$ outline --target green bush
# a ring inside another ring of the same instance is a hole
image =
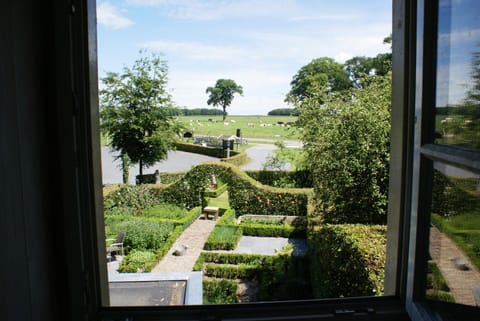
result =
[[[157,257],[155,253],[150,251],[132,250],[128,255],[124,257],[119,266],[118,271],[122,273],[148,272],[156,265],[157,261]]]
[[[144,210],[158,203],[158,199],[155,194],[148,185],[140,185],[136,186],[124,185],[117,189],[112,191],[104,197],[104,210],[106,214],[114,214],[141,215]]]
[[[241,227],[244,235],[250,236],[267,237],[281,237],[288,238],[292,237],[299,238],[305,238],[307,229],[306,226],[279,225],[265,224],[244,224],[242,221]]]
[[[159,218],[167,220],[179,220],[187,216],[187,210],[178,206],[170,204],[159,204],[144,211],[142,216],[148,217],[152,217]]]
[[[309,277],[309,265],[306,257],[296,257],[290,256],[291,250],[287,252],[273,256],[267,255],[238,254],[230,253],[213,253],[203,252],[200,256],[195,265],[194,270],[203,270],[205,276],[209,277],[224,278],[232,280],[243,279],[247,279],[253,281],[258,284],[260,300],[304,299],[311,298],[311,291]]]
[[[160,248],[165,242],[173,229],[174,225],[170,223],[147,220],[135,220],[131,221],[125,221],[118,225],[118,229],[125,232],[125,236],[124,245],[127,251],[135,249],[140,250],[150,249],[154,250]]]
[[[310,171],[304,170],[293,171],[263,170],[248,170],[244,172],[249,176],[263,184],[271,186],[280,187],[280,182],[287,182],[293,185],[293,187],[300,188],[309,188],[313,187],[312,176]]]
[[[203,279],[203,304],[222,304],[235,303],[236,301],[237,282],[228,280],[220,279],[219,280],[213,279]]]
[[[350,90],[332,95],[327,89],[319,88],[312,97],[307,97],[298,104],[297,108],[300,113],[297,123],[302,129],[302,139],[306,156],[305,162],[313,174],[315,197],[318,201],[317,214],[323,216],[325,223],[340,224],[348,223],[375,224],[385,224],[387,218],[390,140],[391,74],[384,76],[370,76],[362,81],[362,88]]]
[[[204,246],[204,250],[234,250],[242,235],[242,231],[241,228],[235,226],[219,225],[217,224],[212,232],[209,236]]]
[[[326,224],[308,234],[308,256],[311,261],[311,279],[314,298],[322,298],[362,296],[382,295],[384,282],[386,236],[386,226],[370,225],[332,225]]]

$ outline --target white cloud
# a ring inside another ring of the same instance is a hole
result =
[[[131,20],[122,15],[120,9],[112,5],[107,2],[103,2],[97,6],[97,17],[98,23],[112,29],[120,29],[128,27],[134,24]]]
[[[270,17],[281,16],[286,17],[299,9],[293,0],[265,0],[261,1],[255,0],[245,0],[241,1],[233,0],[144,0],[126,0],[129,5],[153,7],[159,8],[163,14],[173,18],[185,20],[195,20],[199,21],[223,19],[227,19],[233,17]]]
[[[201,60],[221,61],[228,60],[234,60],[247,55],[247,52],[243,49],[233,46],[221,46],[211,45],[195,42],[160,41],[150,41],[142,44],[142,47],[155,51],[159,51],[168,55],[177,56],[175,57],[181,56],[192,59]]]

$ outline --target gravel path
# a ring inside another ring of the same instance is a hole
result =
[[[456,302],[468,305],[475,305],[475,300],[473,292],[475,288],[480,288],[480,273],[465,254],[457,247],[455,243],[444,234],[439,231],[436,227],[432,227],[430,231],[430,255],[437,265],[451,290]],[[470,270],[461,270],[456,267],[453,260],[460,259],[467,264]]]
[[[208,237],[215,225],[216,221],[199,218],[187,228],[177,240],[169,251],[159,263],[152,270],[152,272],[191,272],[195,263],[199,256]],[[181,246],[187,246],[187,249],[184,255],[178,256],[173,255],[173,252]]]

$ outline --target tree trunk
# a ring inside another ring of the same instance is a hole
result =
[[[226,118],[226,107],[224,104],[223,109],[223,122],[225,122]]]
[[[123,184],[128,184],[129,172],[130,161],[127,154],[122,154],[121,158],[122,164],[122,174]]]
[[[143,176],[143,162],[141,159],[139,162],[139,175],[142,176]]]

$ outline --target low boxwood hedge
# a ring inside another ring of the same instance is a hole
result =
[[[311,279],[314,298],[322,298],[362,296],[382,295],[384,282],[386,236],[386,226],[380,225],[332,225],[326,224],[310,232],[308,236],[308,256],[311,261]]]
[[[242,235],[242,230],[239,226],[221,225],[216,225],[214,229],[208,238],[204,246],[204,250],[233,250],[237,245]]]
[[[209,253],[203,252],[200,256],[195,265],[193,270],[203,270],[204,276],[234,280],[249,280],[258,285],[258,300],[302,299],[311,298],[311,291],[309,277],[309,266],[307,258],[303,257],[294,257],[286,253],[272,256],[266,255],[239,254],[227,253]]]
[[[223,279],[203,279],[203,304],[221,304],[236,303],[236,293],[238,285],[236,281],[227,280]]]

